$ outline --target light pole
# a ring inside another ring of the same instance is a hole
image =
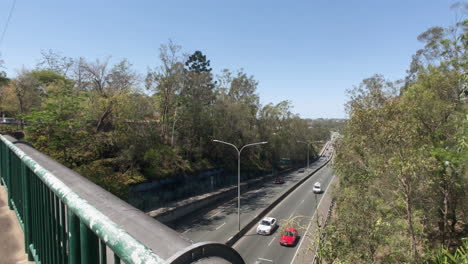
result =
[[[236,149],[238,156],[238,231],[240,231],[240,156],[243,149],[247,147],[257,145],[266,144],[269,142],[260,142],[248,144],[241,147],[240,150],[233,144],[219,140],[213,140],[214,142],[221,143],[234,147]]]
[[[312,142],[298,141],[296,142],[301,143],[303,143],[307,145],[307,169],[309,169],[309,147]]]

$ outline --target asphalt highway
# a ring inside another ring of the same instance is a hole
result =
[[[274,217],[278,219],[280,223],[285,221],[285,219],[295,219],[286,221],[288,222],[295,221],[294,227],[299,227],[299,242],[293,247],[284,247],[279,244],[280,227],[271,235],[268,236],[256,235],[256,225],[250,231],[233,246],[242,256],[247,264],[254,264],[257,260],[260,263],[289,264],[293,262],[294,256],[301,253],[298,249],[300,245],[300,240],[304,238],[304,234],[307,229],[324,193],[320,194],[314,194],[312,189],[315,182],[320,182],[324,191],[327,189],[334,173],[332,169],[328,165],[321,169],[289,195],[266,216]],[[307,245],[302,245],[302,248],[307,248]]]
[[[214,241],[224,243],[231,237],[237,233],[238,229],[237,204],[237,197],[229,201],[214,207],[201,210],[169,225],[184,236],[195,242],[208,241]],[[241,194],[241,228],[244,226],[260,212],[290,187],[312,171],[324,164],[327,158],[325,156],[310,164],[310,169],[302,173],[295,171],[284,176],[285,184],[274,184],[273,182],[264,184],[261,188]],[[312,186],[319,177],[315,174],[305,184],[312,192]],[[300,208],[304,207],[305,212],[308,207],[304,206],[311,205],[309,200],[301,202],[305,197],[297,201],[304,205]],[[303,187],[301,186],[289,196],[296,197],[298,192]],[[327,187],[323,182],[323,188]],[[312,194],[307,190],[306,194]],[[282,202],[278,207],[286,202]],[[308,211],[308,216],[312,213]],[[288,197],[285,201],[289,201]],[[288,212],[288,209],[283,210]],[[240,253],[243,254],[241,249]]]

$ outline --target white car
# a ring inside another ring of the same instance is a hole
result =
[[[320,193],[322,192],[321,185],[319,182],[316,182],[313,187],[313,192],[316,193]]]
[[[260,222],[256,230],[257,234],[268,235],[272,234],[272,233],[277,227],[277,220],[274,218],[270,217],[266,217]]]

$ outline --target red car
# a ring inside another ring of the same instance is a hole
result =
[[[298,237],[298,233],[296,229],[297,228],[288,227],[290,228],[285,228],[285,229],[280,237],[279,242],[281,245],[288,246],[293,246],[297,243]]]
[[[275,178],[274,183],[277,184],[283,184],[284,183],[284,179],[282,178]]]

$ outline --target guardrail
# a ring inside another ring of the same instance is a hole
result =
[[[25,249],[29,260],[38,263],[121,263],[149,263],[153,264],[172,263],[208,263],[203,260],[209,258],[209,263],[245,263],[235,250],[220,243],[208,242],[192,244],[179,234],[153,219],[67,168],[22,142],[18,142],[0,135],[0,182],[7,190],[9,208],[14,210],[24,231]]]

